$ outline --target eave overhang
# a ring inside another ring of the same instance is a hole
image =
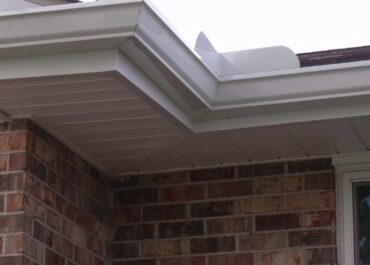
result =
[[[20,11],[4,12],[0,19],[0,69],[0,80],[49,77],[54,76],[108,73],[118,80],[128,81],[147,98],[164,109],[166,113],[183,126],[193,132],[205,132],[291,123],[370,115],[370,61],[365,61],[303,68],[299,67],[254,73],[231,75],[221,75],[203,58],[190,49],[151,5],[144,1],[125,1],[119,0],[44,7]]]

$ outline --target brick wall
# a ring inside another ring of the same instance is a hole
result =
[[[112,243],[108,250],[109,259],[113,265],[300,265],[331,264],[336,262],[334,173],[329,160],[308,160],[295,162],[223,168],[121,178],[110,183],[110,208],[108,215]]]
[[[106,188],[105,177],[49,134],[34,124],[28,121],[19,121],[0,125],[0,265],[100,265],[104,264],[104,254],[106,242]]]

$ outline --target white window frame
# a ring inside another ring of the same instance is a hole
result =
[[[340,265],[355,265],[354,222],[353,183],[370,182],[370,154],[366,154],[350,155],[334,157],[333,160],[333,164],[336,170],[336,186],[337,218],[337,235],[338,257],[338,261]]]

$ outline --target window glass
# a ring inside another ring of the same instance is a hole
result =
[[[354,196],[355,202],[354,208],[355,212],[354,214],[355,252],[355,264],[364,265],[370,265],[370,184],[368,181],[367,183],[355,184],[354,189]]]

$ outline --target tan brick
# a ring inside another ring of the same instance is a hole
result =
[[[157,241],[145,242],[141,244],[141,255],[144,257],[149,257],[170,256],[183,254],[187,254],[188,252],[186,241],[174,240],[170,240],[172,241]]]
[[[282,196],[274,196],[272,197],[265,197],[249,198],[241,200],[240,207],[240,213],[243,214],[264,213],[274,212],[284,210],[285,208],[284,197]]]
[[[291,251],[287,251],[271,252],[258,254],[257,265],[304,265],[305,263],[305,251],[303,250],[293,250]]]
[[[8,194],[7,197],[7,202],[6,211],[9,212],[21,211],[24,210],[24,194],[22,193],[16,193],[12,194]]]
[[[245,251],[256,250],[269,249],[280,248],[284,248],[286,245],[285,240],[286,242],[286,234],[284,233],[258,233],[260,234],[255,234],[243,235],[239,237],[239,246],[240,250]]]
[[[273,194],[278,193],[293,192],[302,190],[302,178],[299,176],[278,176],[280,177],[276,177],[265,179],[261,179],[255,180],[255,187],[257,194]]]
[[[288,209],[292,210],[307,209],[334,208],[335,206],[335,196],[334,192],[330,191],[331,192],[314,192],[298,194],[292,195],[287,197],[288,207]]]

